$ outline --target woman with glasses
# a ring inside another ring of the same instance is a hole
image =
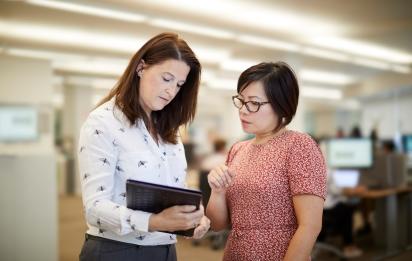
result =
[[[194,53],[184,40],[172,33],[163,33],[153,37],[136,52],[117,84],[95,110],[92,111],[81,128],[78,154],[81,179],[83,204],[88,228],[85,241],[80,256],[80,260],[154,260],[171,261],[176,260],[176,236],[170,232],[194,228],[194,238],[200,238],[208,231],[210,221],[204,215],[204,210],[202,206],[197,211],[195,206],[173,206],[155,214],[126,208],[126,180],[130,179],[177,187],[184,187],[187,167],[183,146],[179,136],[179,127],[191,121],[194,117],[201,70],[201,66]]]
[[[208,178],[212,191],[206,212],[211,221],[211,228],[217,231],[228,227],[232,228],[224,254],[224,261],[234,260],[308,260],[313,246],[321,229],[323,204],[326,194],[326,168],[320,149],[309,135],[285,129],[296,113],[299,95],[297,79],[291,68],[285,62],[261,63],[251,67],[240,75],[237,88],[238,95],[233,97],[234,106],[239,109],[239,116],[243,130],[256,136],[252,139],[234,144],[228,155],[226,164],[217,167],[210,172]]]

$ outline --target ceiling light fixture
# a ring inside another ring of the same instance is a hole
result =
[[[167,28],[180,31],[208,36],[216,38],[225,39],[229,39],[234,38],[234,33],[228,31],[217,29],[212,27],[197,25],[190,23],[183,22],[165,19],[154,19],[147,22],[150,24],[154,26]]]
[[[374,44],[358,41],[347,39],[332,37],[317,37],[310,40],[311,43],[319,46],[327,48],[341,51],[356,55],[368,57],[381,60],[388,62],[399,63],[412,63],[412,54],[399,51]]]
[[[306,55],[328,59],[337,61],[346,62],[350,61],[349,55],[345,54],[327,50],[310,47],[305,47],[302,49],[302,53]]]
[[[105,8],[100,8],[81,4],[75,3],[57,1],[43,0],[26,0],[27,3],[34,5],[40,6],[72,12],[79,13],[96,16],[108,18],[136,23],[145,21],[148,18],[144,15],[142,15],[135,12],[131,13],[132,12],[118,11]]]
[[[231,71],[241,72],[254,65],[258,64],[259,62],[254,60],[242,59],[227,59],[220,63],[220,68],[224,70]]]
[[[260,37],[251,35],[241,35],[235,39],[240,42],[257,46],[259,46],[271,49],[290,51],[295,52],[299,51],[299,45],[297,44],[280,41],[269,38]]]
[[[322,71],[314,70],[302,69],[298,74],[299,78],[304,81],[315,82],[320,83],[324,83],[336,85],[346,85],[351,83],[355,80],[354,79],[345,74],[338,73],[334,73]]]
[[[64,28],[41,25],[34,25],[26,23],[19,23],[5,22],[0,20],[0,36],[5,36],[22,40],[46,43],[51,43],[61,45],[83,47],[94,49],[100,49],[119,52],[127,54],[130,54],[134,52],[143,45],[144,41],[141,39],[119,35],[111,35],[88,31],[76,30],[68,28]]]
[[[321,87],[309,86],[303,86],[301,89],[302,96],[310,98],[327,99],[338,100],[342,99],[343,95],[341,90],[325,88]]]

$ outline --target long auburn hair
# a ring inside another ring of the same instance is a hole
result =
[[[130,61],[125,71],[109,94],[99,102],[98,106],[110,100],[114,97],[116,106],[125,114],[131,125],[134,125],[140,118],[144,121],[147,127],[155,136],[159,135],[162,140],[168,143],[177,144],[178,130],[181,125],[185,125],[193,121],[196,109],[197,101],[197,96],[200,83],[201,66],[194,53],[187,43],[176,34],[172,33],[162,33],[153,37],[140,48],[134,55]],[[185,82],[177,94],[171,102],[161,110],[152,112],[149,119],[139,102],[140,79],[137,74],[137,68],[142,59],[147,67],[149,66],[161,63],[169,59],[173,59],[185,62],[191,68]]]

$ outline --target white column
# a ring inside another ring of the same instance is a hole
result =
[[[54,119],[52,103],[52,68],[48,61],[0,55],[0,104],[11,106],[29,106],[37,111],[39,125],[38,130],[38,139],[27,142],[18,142],[0,143],[0,204],[1,208],[0,235],[0,253],[2,260],[36,260],[53,261],[58,259],[58,222],[56,164],[54,153],[54,142],[53,123]]]

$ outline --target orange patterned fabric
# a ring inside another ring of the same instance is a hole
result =
[[[297,221],[293,207],[292,196],[306,194],[316,195],[325,199],[326,195],[326,169],[322,153],[317,145],[310,136],[294,131],[287,131],[271,139],[267,143],[259,145],[252,144],[251,141],[244,141],[234,145],[228,155],[227,163],[230,171],[234,176],[233,183],[226,192],[227,202],[231,219],[232,230],[227,243],[224,256],[224,261],[269,260],[282,260],[287,250],[289,243],[297,228]]]

